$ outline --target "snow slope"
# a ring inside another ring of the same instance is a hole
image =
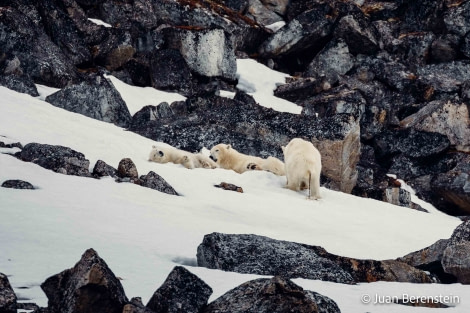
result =
[[[175,265],[182,264],[207,282],[214,290],[211,300],[242,283],[257,276],[231,273],[194,267],[196,250],[204,235],[213,232],[236,233],[251,233],[286,240],[321,246],[333,253],[349,257],[381,259],[395,258],[427,246],[442,238],[448,238],[460,221],[435,210],[428,214],[368,199],[356,197],[322,188],[322,201],[307,201],[304,194],[284,189],[285,179],[266,172],[249,172],[241,174],[225,170],[186,169],[179,165],[150,163],[146,160],[153,141],[115,126],[57,108],[41,100],[0,87],[0,141],[28,143],[33,142],[67,146],[85,154],[90,161],[90,171],[99,158],[116,168],[121,158],[130,157],[136,165],[140,175],[155,171],[167,180],[182,196],[172,196],[135,185],[115,182],[109,178],[98,180],[58,174],[30,163],[24,163],[9,155],[0,154],[0,183],[8,179],[19,179],[30,181],[38,190],[15,190],[0,187],[0,272],[7,274],[20,299],[46,306],[48,301],[38,286],[48,277],[74,265],[87,248],[94,248],[121,280],[128,297],[141,296],[145,304]],[[421,285],[390,283],[359,284],[354,286],[298,279],[294,281],[305,288],[333,297],[343,312],[417,312],[422,309],[391,304],[365,305],[360,301],[364,294],[385,296],[405,293],[426,296],[454,294],[462,299],[452,312],[469,312],[469,286],[454,285]],[[212,186],[223,181],[233,183],[244,188],[243,194],[217,189]],[[135,87],[121,85],[120,94],[137,94]],[[2,149],[0,152],[15,152],[15,149]]]

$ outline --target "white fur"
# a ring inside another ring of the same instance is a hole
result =
[[[207,156],[201,153],[195,154],[169,146],[157,146],[153,145],[149,156],[149,160],[158,163],[165,163],[172,162],[170,163],[180,164],[189,169],[200,168],[205,168],[212,169],[217,167],[217,164],[213,161]]]
[[[320,199],[320,186],[321,162],[321,156],[319,151],[314,147],[312,143],[299,138],[295,138],[290,141],[288,145],[282,148],[284,155],[286,176],[287,180],[286,187],[292,190],[298,191],[302,189],[309,189],[309,199]]]
[[[243,154],[234,149],[231,145],[223,144],[218,144],[211,149],[210,153],[212,158],[221,168],[233,170],[238,173],[241,173],[252,170],[264,170],[269,171],[277,175],[284,175],[284,166],[283,162],[276,158],[272,157],[268,157],[268,159],[263,159],[259,157]]]

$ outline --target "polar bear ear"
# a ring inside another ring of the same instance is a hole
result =
[[[229,143],[226,148],[227,148],[227,150],[232,148],[232,147]]]

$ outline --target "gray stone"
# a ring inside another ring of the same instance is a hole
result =
[[[119,162],[117,170],[117,175],[122,178],[138,179],[138,172],[136,167],[133,161],[129,158],[124,158]]]
[[[92,175],[96,177],[105,177],[103,176],[117,177],[117,170],[103,161],[102,160],[98,160],[95,165],[92,172]]]
[[[454,231],[448,243],[448,246],[459,244],[465,242],[470,242],[470,220],[465,221],[467,222],[462,222]]]
[[[140,184],[144,187],[150,188],[158,191],[166,193],[172,195],[178,195],[178,194],[172,186],[168,183],[159,175],[152,171],[151,171],[146,175],[142,175],[140,178]]]
[[[185,268],[180,266],[176,266],[169,275],[163,284],[155,292],[150,299],[146,307],[156,313],[178,313],[182,312],[193,313],[199,313],[207,304],[209,298],[212,293],[212,289],[206,283],[190,272]]]
[[[251,18],[255,21],[261,25],[266,26],[278,22],[283,21],[282,17],[271,10],[259,0],[248,0],[248,6],[247,10],[245,14],[247,17]]]
[[[19,180],[7,180],[2,183],[1,187],[7,188],[22,189],[35,189],[33,185],[30,183],[25,181]]]
[[[17,298],[11,286],[7,276],[5,274],[1,273],[0,274],[0,312],[5,313],[16,313],[17,311]]]
[[[0,76],[0,85],[21,93],[25,93],[35,97],[39,96],[37,89],[33,81],[29,77],[22,75],[23,76],[11,75],[5,76]]]
[[[203,313],[279,313],[283,312],[312,313],[339,313],[340,311],[337,305],[332,299],[312,291],[303,290],[302,288],[291,281],[281,277],[277,276],[270,279],[258,279],[247,282],[229,291],[211,303],[204,309]]]
[[[445,272],[454,275],[459,283],[466,284],[470,284],[470,241],[466,241],[458,244],[448,246],[444,252],[442,263],[443,268]]]
[[[351,53],[355,55],[360,53],[365,54],[373,54],[379,50],[379,42],[377,38],[376,30],[374,29],[372,24],[370,25],[362,18],[359,19],[352,15],[342,17],[333,34],[338,38],[342,38],[346,43]]]

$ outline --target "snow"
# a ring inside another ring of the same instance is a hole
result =
[[[88,20],[97,25],[103,26],[107,28],[111,28],[113,26],[103,21],[98,19],[88,18]]]
[[[269,29],[275,33],[276,32],[280,29],[286,25],[285,21],[278,21],[280,22],[276,22],[272,24],[265,26],[265,27]]]
[[[17,190],[0,188],[0,271],[6,273],[20,300],[46,306],[48,301],[39,286],[48,277],[73,266],[87,248],[94,248],[121,280],[128,298],[140,296],[145,304],[176,264],[182,264],[209,284],[214,290],[211,300],[244,282],[260,276],[231,273],[195,267],[197,247],[205,235],[213,232],[258,234],[277,239],[322,246],[331,253],[356,258],[387,259],[399,257],[430,245],[439,239],[448,238],[461,221],[435,210],[425,213],[322,188],[322,200],[308,201],[305,193],[284,189],[285,179],[266,172],[248,172],[241,174],[226,170],[186,169],[180,165],[148,163],[147,156],[155,142],[111,124],[91,119],[53,106],[41,100],[0,87],[0,140],[7,143],[20,142],[24,145],[31,142],[66,146],[83,153],[90,161],[90,171],[98,158],[115,167],[123,157],[131,157],[141,175],[154,171],[166,179],[182,196],[173,196],[128,183],[116,183],[112,178],[94,179],[62,175],[19,160],[7,154],[0,154],[0,183],[8,179],[22,179],[36,186],[37,190]],[[334,298],[343,312],[417,312],[423,309],[391,304],[363,304],[360,299],[365,295],[391,296],[404,294],[428,296],[453,294],[462,298],[452,312],[469,312],[469,286],[428,284],[380,283],[349,285],[300,279],[295,279],[300,286]],[[270,98],[276,81],[281,82],[283,74],[276,78],[272,71],[245,60],[239,60],[240,86],[251,90],[257,99]],[[142,105],[148,105],[154,91],[122,84],[110,77],[133,113]],[[223,181],[235,184],[244,188],[244,194],[221,190],[212,186]],[[276,102],[277,109],[292,110],[292,103]],[[19,150],[2,148],[1,153],[13,153]],[[168,101],[155,94],[156,101]]]

